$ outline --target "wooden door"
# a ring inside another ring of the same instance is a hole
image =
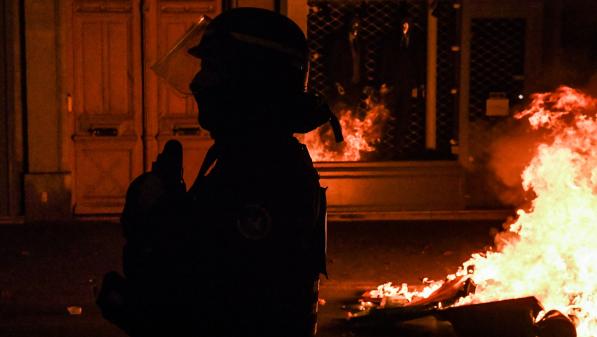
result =
[[[188,188],[193,183],[205,154],[211,143],[208,133],[200,129],[197,119],[197,106],[192,96],[183,96],[158,77],[151,69],[152,65],[173,46],[189,27],[204,14],[212,18],[221,12],[221,1],[217,0],[206,1],[188,0],[146,0],[144,7],[144,51],[145,87],[144,98],[146,114],[145,119],[145,137],[144,141],[146,152],[145,168],[150,169],[152,163],[167,141],[173,139],[177,139],[183,144],[184,154],[184,177]]]
[[[192,184],[204,155],[211,144],[208,134],[200,130],[197,121],[197,109],[192,97],[182,96],[159,79],[151,69],[151,65],[173,45],[192,23],[202,15],[215,16],[221,11],[221,1],[185,0],[66,0],[69,10],[66,16],[66,40],[68,48],[66,85],[70,94],[67,99],[73,127],[74,159],[74,210],[76,214],[116,214],[121,212],[128,184],[141,173],[151,169],[151,165],[166,142],[171,139],[180,139],[184,148],[184,177],[188,187]]]
[[[71,95],[68,99],[69,110],[73,118],[74,130],[74,198],[76,214],[105,213],[121,213],[127,187],[131,180],[142,172],[142,91],[141,22],[140,0],[73,0],[69,18],[71,28],[67,40],[72,49],[69,89]]]

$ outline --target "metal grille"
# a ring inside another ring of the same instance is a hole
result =
[[[472,35],[471,46],[470,85],[469,120],[473,122],[479,120],[491,120],[492,118],[485,115],[487,98],[491,92],[503,92],[510,100],[511,104],[516,101],[523,90],[524,79],[525,27],[525,20],[520,18],[511,18],[487,19],[472,19],[471,30]]]
[[[396,1],[369,1],[309,0],[308,31],[308,37],[311,54],[310,87],[329,97],[335,88],[326,74],[325,61],[326,44],[330,38],[342,30],[355,12],[360,13],[362,38],[367,42],[363,63],[366,80],[364,85],[379,89],[380,79],[378,62],[382,39],[394,30],[399,23],[397,19],[399,15],[400,6],[406,4],[405,8],[415,27],[426,37],[426,0]],[[409,156],[417,156],[423,152],[425,136],[425,109],[424,104],[412,104],[409,121],[403,141],[397,144],[392,137],[384,137],[378,154],[373,158],[381,160],[404,159]],[[367,96],[361,92],[357,110],[361,110],[365,107],[364,100]]]
[[[477,163],[481,165],[486,160],[484,147],[491,143],[494,132],[487,132],[491,130],[498,130],[504,117],[492,117],[486,115],[486,102],[491,92],[504,92],[509,99],[511,107],[518,99],[518,95],[522,93],[524,82],[525,20],[520,18],[485,18],[481,19],[473,19],[471,23],[471,30],[472,36],[471,45],[470,86],[469,113],[469,137],[470,151],[476,158]]]
[[[442,154],[451,154],[451,146],[450,141],[457,138],[458,104],[457,106],[458,72],[459,52],[452,51],[452,46],[459,46],[458,16],[460,8],[451,1],[444,0],[437,2],[437,6],[434,12],[437,18],[437,68],[436,72],[437,78],[437,98],[436,107],[437,114],[436,118],[437,128],[437,151]]]

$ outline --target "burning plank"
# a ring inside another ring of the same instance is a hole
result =
[[[426,318],[427,327],[418,326],[419,330],[424,329],[428,331],[428,335],[444,335],[448,329],[451,336],[466,337],[535,337],[537,329],[535,319],[543,308],[536,298],[532,297],[513,299],[493,302],[443,308],[424,306],[423,305],[373,309],[363,315],[355,315],[350,320],[351,324],[359,331],[369,331],[373,330],[380,335],[388,335],[402,330],[417,319]],[[436,331],[438,326],[442,326],[443,321],[443,333]],[[554,329],[545,329],[546,335]],[[403,331],[403,335],[410,336],[407,332]],[[572,335],[562,335],[559,337],[567,337]]]

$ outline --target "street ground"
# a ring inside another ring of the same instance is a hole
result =
[[[0,337],[40,337],[44,336],[69,337],[122,337],[126,335],[103,319],[94,304],[94,291],[104,273],[110,270],[120,270],[122,239],[119,225],[112,222],[75,222],[63,224],[21,224],[0,226]],[[328,262],[329,278],[321,280],[320,298],[326,303],[320,307],[318,336],[354,336],[345,324],[342,306],[355,300],[362,291],[386,282],[420,284],[422,278],[441,279],[453,271],[474,252],[481,251],[492,243],[491,232],[502,227],[500,221],[402,221],[398,222],[338,222],[329,224]],[[70,315],[67,310],[69,306],[82,307],[82,315]]]

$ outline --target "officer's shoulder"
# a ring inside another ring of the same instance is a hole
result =
[[[160,186],[161,188],[162,183],[159,177],[155,173],[151,172],[145,172],[135,178],[129,185],[129,189],[143,189],[147,188]]]
[[[154,173],[147,172],[142,174],[133,180],[129,186],[127,194],[131,197],[137,200],[140,204],[144,204],[148,205],[153,203],[158,200],[158,199],[165,191],[163,184],[160,178]]]

